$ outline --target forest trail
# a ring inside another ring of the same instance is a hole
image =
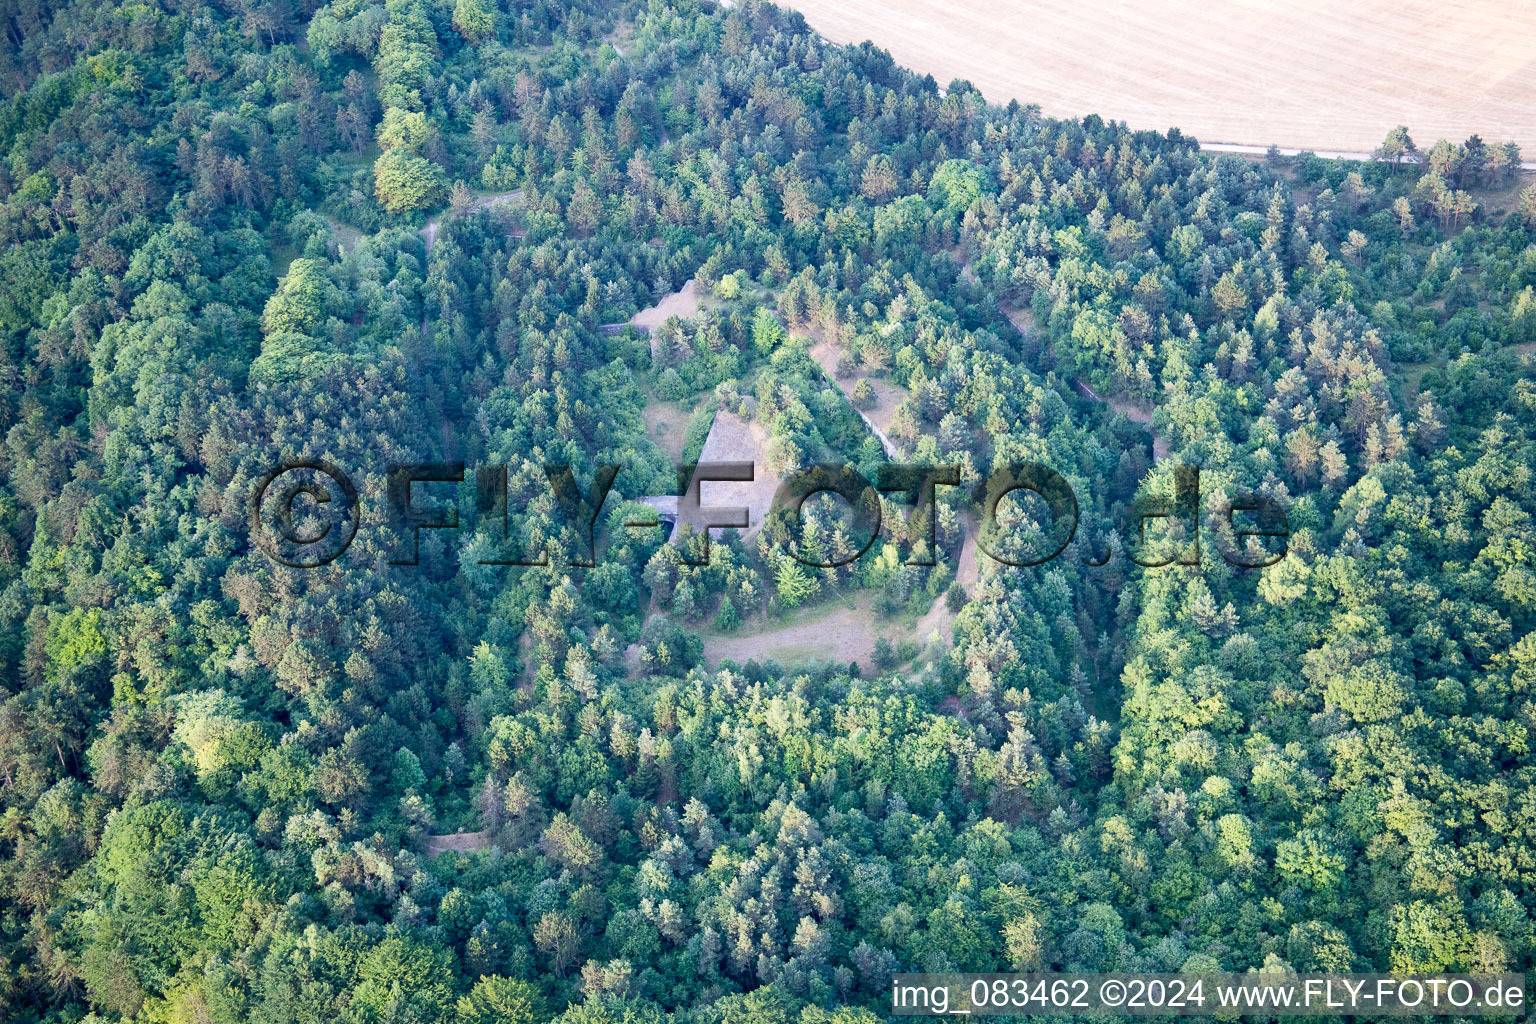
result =
[[[853,406],[882,444],[888,457],[896,458],[897,450],[876,418],[889,425],[896,406],[906,392],[887,381],[864,377],[875,391],[877,402],[870,414]],[[971,595],[979,579],[979,570],[975,538],[976,524],[967,516],[962,519],[963,539],[955,578]],[[920,643],[936,631],[942,639],[953,624],[955,613],[950,612],[942,595],[915,624],[912,631]],[[814,335],[817,341],[810,349],[810,353],[830,381],[841,389],[852,406],[851,392],[838,378],[836,370],[839,354],[837,347],[820,335]]]
[[[977,548],[975,538],[978,532],[977,524],[971,515],[962,516],[962,524],[964,539],[956,573],[956,580],[970,592],[979,581],[979,568]]]
[[[1110,409],[1145,427],[1152,438],[1154,462],[1167,458],[1171,450],[1167,440],[1153,426],[1152,410],[1133,403],[1123,396],[1100,397],[1087,383],[1072,377],[1073,388],[1084,398],[1107,405]],[[1033,313],[1027,308],[1011,308],[1000,303],[998,307],[999,311],[1021,336],[1030,341],[1035,341],[1030,332],[1034,325]]]
[[[488,209],[500,203],[515,201],[520,202],[523,196],[523,189],[517,189],[512,191],[481,196],[476,198],[469,208],[470,213]],[[426,253],[430,255],[445,215],[444,213],[429,219],[419,232],[423,239]],[[424,339],[428,330],[428,320],[424,312],[420,325],[420,332]]]
[[[976,539],[977,525],[970,516],[962,518],[963,539],[955,579],[966,591],[968,598],[973,598],[979,578],[978,553]],[[915,635],[922,641],[935,632],[942,640],[948,637],[958,613],[949,610],[945,599],[942,594],[924,615],[919,618],[914,628]]]
[[[885,431],[890,425],[896,407],[904,395],[902,389],[888,381],[867,376],[863,378],[872,388],[876,397],[875,407],[867,412],[854,404],[850,389],[839,380],[836,370],[840,353],[836,346],[819,332],[811,331],[813,343],[808,349],[809,353],[822,369],[826,377],[837,387],[881,443],[888,458],[897,457],[897,447]]]
[[[1083,397],[1108,405],[1110,409],[1123,415],[1131,421],[1145,426],[1153,441],[1153,462],[1165,459],[1170,453],[1168,443],[1152,425],[1152,410],[1139,406],[1120,396],[1103,397],[1094,392],[1091,387],[1081,380],[1074,379],[1073,383],[1076,389]]]
[[[517,189],[511,191],[480,196],[475,199],[470,206],[468,212],[472,213],[482,211],[504,202],[521,202],[523,195],[523,189]],[[419,232],[424,240],[426,251],[430,253],[440,229],[445,213],[429,219]]]
[[[753,632],[739,630],[729,633],[703,632],[705,664],[714,669],[726,658],[743,665],[749,660],[774,660],[787,666],[815,661],[858,662],[866,668],[872,665],[875,642],[883,635],[894,647],[905,641],[924,645],[935,635],[944,642],[956,618],[941,594],[924,614],[906,625],[899,619],[882,621],[875,610],[877,591],[839,592],[837,599],[797,611],[769,628]],[[963,521],[963,540],[955,579],[972,595],[979,580],[978,552],[975,540],[975,523],[967,516]]]

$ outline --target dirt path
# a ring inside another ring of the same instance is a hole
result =
[[[1280,154],[1284,156],[1296,156],[1304,152],[1311,152],[1319,158],[1361,162],[1370,162],[1376,159],[1374,152],[1329,150],[1306,150],[1294,147],[1278,147]],[[1201,142],[1200,149],[1205,152],[1224,153],[1243,155],[1267,155],[1269,147],[1265,146],[1242,144]],[[1536,170],[1536,161],[1522,161],[1520,167],[1524,170]],[[1418,163],[1417,158],[1409,157],[1403,163]]]
[[[1078,392],[1084,397],[1107,405],[1114,411],[1123,415],[1128,419],[1147,428],[1153,439],[1153,456],[1155,462],[1161,460],[1169,456],[1170,450],[1166,440],[1152,427],[1152,411],[1132,403],[1124,397],[1102,397],[1095,393],[1084,381],[1074,379],[1074,384]]]
[[[522,189],[478,197],[470,206],[469,213],[487,209],[499,203],[511,201],[520,201],[523,194]],[[430,254],[442,224],[444,214],[440,214],[428,220],[420,231],[427,254]],[[425,337],[428,330],[428,321],[425,313],[420,324],[420,334]]]
[[[1152,437],[1154,462],[1165,458],[1171,453],[1168,443],[1152,425],[1152,410],[1135,404],[1122,396],[1102,397],[1083,381],[1073,379],[1073,386],[1080,395],[1093,401],[1105,404],[1131,421],[1145,426]],[[1033,321],[1032,314],[1026,309],[1013,309],[1000,305],[999,310],[1020,335],[1029,340]]]
[[[864,378],[874,391],[876,399],[874,408],[866,412],[853,404],[851,390],[839,380],[836,370],[841,353],[832,342],[812,332],[814,343],[808,348],[809,353],[822,369],[826,377],[843,392],[848,401],[879,440],[887,456],[894,459],[897,455],[897,448],[886,433],[894,414],[895,409],[906,393],[901,388],[887,381],[869,377]]]
[[[977,525],[968,515],[962,520],[963,540],[955,579],[973,598],[979,578],[979,568],[975,538]],[[948,639],[956,614],[948,609],[946,599],[942,595],[917,622],[914,628],[915,635],[922,641],[936,632],[943,641]]]
[[[892,458],[897,457],[897,448],[881,427],[877,425],[868,413],[855,407],[855,410],[879,440],[887,457]]]
[[[970,592],[979,581],[979,568],[975,538],[978,528],[974,518],[970,516],[963,516],[962,521],[964,539],[956,573],[956,580]]]
[[[470,213],[488,209],[500,203],[521,201],[523,194],[521,189],[482,196],[476,198],[469,208]],[[428,220],[420,232],[424,240],[426,250],[430,253],[440,229],[445,214],[441,214]]]

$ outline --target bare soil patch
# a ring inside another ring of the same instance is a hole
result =
[[[839,604],[819,604],[786,621],[777,622],[771,628],[754,633],[708,633],[704,635],[704,655],[706,663],[713,669],[726,659],[742,664],[754,659],[761,661],[772,659],[786,665],[801,664],[813,661],[860,662],[862,666],[871,665],[874,645],[879,635],[872,594],[861,594],[855,599],[856,607],[851,609]]]
[[[814,661],[859,662],[864,669],[872,668],[875,640],[884,635],[894,646],[907,640],[926,645],[933,636],[947,642],[955,617],[941,596],[924,615],[916,619],[881,619],[873,607],[878,596],[872,591],[856,591],[851,597],[829,600],[801,610],[756,632],[739,631],[730,633],[703,632],[705,661],[712,669],[727,659],[743,664],[752,659],[771,659],[788,666]],[[980,576],[973,523],[968,519],[955,578],[972,594]]]
[[[700,483],[700,504],[704,507],[746,507],[749,511],[749,527],[742,533],[745,538],[756,534],[771,507],[779,482],[777,476],[769,470],[765,456],[768,439],[764,426],[758,421],[745,421],[733,413],[721,409],[716,415],[700,456],[700,462],[752,462],[755,468],[752,482],[714,481]]]
[[[835,600],[802,609],[789,618],[776,621],[771,627],[757,632],[704,633],[704,660],[711,669],[728,659],[744,665],[749,660],[773,660],[788,667],[817,661],[858,662],[864,671],[872,671],[874,646],[882,635],[894,646],[906,641],[925,643],[937,628],[941,640],[948,636],[943,621],[932,621],[932,611],[915,622],[881,618],[874,609],[876,593],[862,590],[851,598],[852,607]],[[934,606],[944,613],[942,598]]]
[[[699,311],[699,299],[694,281],[690,279],[676,292],[663,298],[655,305],[639,312],[629,321],[630,325],[653,333],[670,315],[686,319],[697,316]]]
[[[1200,0],[1166,0],[1155,5],[1123,0],[1089,4],[1060,0],[790,0],[816,30],[837,44],[873,40],[902,63],[947,84],[953,78],[969,79],[993,102],[1038,103],[1048,116],[1075,117],[1096,113],[1144,129],[1179,128],[1207,142],[1276,144],[1317,150],[1372,151],[1396,124],[1406,124],[1424,148],[1442,136],[1459,142],[1475,131],[1488,141],[1516,141],[1527,154],[1536,152],[1536,119],[1530,116],[1536,80],[1536,6],[1479,0],[1454,5],[1424,0],[1360,0],[1346,5],[1319,0],[1240,0],[1216,5]]]

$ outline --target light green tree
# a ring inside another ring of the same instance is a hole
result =
[[[815,594],[818,588],[817,581],[794,559],[785,556],[781,561],[776,574],[776,589],[781,604],[787,608],[795,608]]]
[[[452,27],[471,44],[477,44],[491,34],[494,26],[492,15],[485,8],[480,0],[457,0],[452,17]]]
[[[543,996],[535,986],[525,981],[498,976],[482,976],[467,995],[460,998],[455,1007],[457,1019],[464,1024],[539,1024],[548,1018]]]
[[[397,214],[431,207],[439,203],[446,189],[446,182],[440,169],[433,163],[398,149],[393,149],[384,153],[375,163],[375,192],[379,201],[388,212]]]

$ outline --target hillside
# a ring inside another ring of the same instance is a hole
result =
[[[0,31],[0,828],[0,1020],[22,1024],[879,1024],[897,971],[1530,971],[1536,958],[1536,198],[1500,139],[1393,133],[1420,161],[1246,160],[1080,110],[1062,119],[816,36],[800,14],[761,3],[347,0],[200,5],[62,0],[11,8]],[[695,532],[700,507],[748,506],[747,528]],[[709,458],[751,463],[753,481],[704,482]]]

